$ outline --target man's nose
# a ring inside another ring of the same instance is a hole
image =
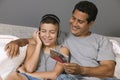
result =
[[[78,22],[76,21],[74,21],[73,24],[73,26],[78,26]]]

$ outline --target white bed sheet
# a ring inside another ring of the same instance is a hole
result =
[[[26,45],[25,47],[21,47],[20,50],[20,55],[11,59],[12,58],[10,58],[6,55],[6,51],[4,49],[6,44],[11,41],[19,38],[14,36],[8,35],[0,35],[0,76],[1,76],[3,80],[5,80],[5,79],[7,76],[11,71],[15,71],[23,61],[25,57],[26,53]]]

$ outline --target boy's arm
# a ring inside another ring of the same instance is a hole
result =
[[[7,50],[7,55],[12,58],[18,55],[19,55],[19,47],[25,46],[26,44],[30,43],[31,38],[28,38],[24,39],[20,39],[14,40],[10,42],[7,44],[6,43],[5,50],[6,52]]]

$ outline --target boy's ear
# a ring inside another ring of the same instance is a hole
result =
[[[40,36],[40,32],[41,32],[39,29],[39,34]]]

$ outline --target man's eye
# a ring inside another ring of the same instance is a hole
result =
[[[72,16],[72,20],[75,20],[74,16],[73,18]]]
[[[79,23],[82,24],[86,22],[87,21],[78,20]]]
[[[77,21],[81,24],[85,22],[82,21]]]

